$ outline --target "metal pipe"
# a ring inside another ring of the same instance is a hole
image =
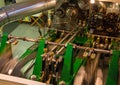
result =
[[[65,45],[71,42],[80,31],[81,30],[78,31],[67,41]],[[63,47],[58,51],[56,53],[57,56],[62,50],[64,50],[65,47]]]
[[[62,43],[65,39],[66,41],[66,37],[67,39],[72,33],[73,32],[75,31],[73,30],[67,34],[59,43]],[[56,46],[54,47],[53,47],[51,51],[53,51],[58,47]]]
[[[58,46],[58,44],[60,44],[68,38],[74,31],[75,30],[73,30],[69,32],[60,42],[55,45],[56,44],[53,42],[46,42],[49,44],[54,44],[55,46],[47,53],[43,54],[44,55],[48,55],[55,50]],[[63,47],[65,47],[64,44]],[[56,31],[58,31],[57,29]],[[61,30],[61,32],[62,32],[62,31]]]
[[[85,67],[83,66],[81,66],[78,71],[75,77],[73,85],[83,85],[84,80],[86,75],[87,75],[85,69]]]
[[[103,74],[101,69],[98,69],[97,72],[97,77],[95,81],[95,85],[103,85]]]
[[[92,34],[86,34],[89,36],[99,37],[104,38],[113,39],[120,40],[120,38],[118,37],[113,37],[101,35],[94,34],[90,35]]]
[[[111,54],[112,54],[112,50],[107,50],[94,48],[91,48],[83,46],[79,46],[75,44],[72,44],[74,48],[88,50],[90,50],[102,53]],[[73,41],[73,38],[78,34],[75,33],[66,43],[66,44],[56,43],[54,42],[46,41],[46,44],[54,45],[64,47],[62,49],[66,47],[67,42],[68,44],[72,39]],[[34,39],[25,37],[21,38],[23,37],[16,37],[11,35],[7,36],[11,39],[12,38],[16,39],[14,40],[18,39],[31,42],[39,42],[39,39]],[[9,42],[7,43],[11,43],[13,42]],[[79,32],[79,31],[78,30],[78,32]]]
[[[91,48],[82,46],[78,46],[75,44],[73,44],[75,48],[80,49],[88,50],[92,50],[97,52],[109,54],[112,54],[112,50],[107,50],[101,49]]]
[[[56,6],[56,2],[58,1],[55,0],[32,0],[28,1],[19,3],[16,3],[11,5],[5,6],[7,7],[0,8],[0,25],[2,25],[7,22],[11,21],[16,20],[23,17],[32,15],[33,14],[39,13],[39,12],[51,9],[55,7]]]
[[[52,29],[52,30],[60,32],[69,33],[72,31],[63,30],[59,29]],[[74,31],[71,33],[75,33],[75,31]]]
[[[92,70],[92,76],[94,74],[96,69],[98,65],[101,54],[102,53],[97,53],[96,58],[94,62],[93,69],[92,68],[93,72]]]

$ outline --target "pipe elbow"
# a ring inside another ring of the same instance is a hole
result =
[[[0,8],[0,26],[6,23],[7,21],[8,23],[8,16],[5,10],[3,9],[5,8]]]

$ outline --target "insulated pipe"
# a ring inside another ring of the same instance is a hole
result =
[[[57,1],[55,0],[30,0],[28,1],[22,2],[20,3],[16,3],[11,5],[5,6],[7,7],[0,8],[0,25],[2,25],[10,21],[16,20],[26,16],[30,16],[30,15],[38,13],[42,11],[47,10],[54,8],[55,8],[56,4]]]

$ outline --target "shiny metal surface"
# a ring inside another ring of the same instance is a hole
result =
[[[110,2],[120,3],[120,0],[96,0],[99,1]]]
[[[3,24],[3,22],[7,22],[8,21],[7,18],[8,17],[4,9],[2,7],[0,10],[0,23]]]
[[[6,22],[14,20],[27,16],[37,13],[41,12],[42,11],[54,8],[56,5],[56,0],[31,0],[28,2],[23,2],[14,4],[4,7],[0,9],[0,24],[6,23]]]
[[[103,85],[103,74],[102,69],[97,69],[97,75],[96,73],[97,77],[95,83],[95,85]]]

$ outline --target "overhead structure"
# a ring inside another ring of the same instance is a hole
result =
[[[23,17],[38,13],[42,11],[48,10],[54,8],[55,8],[56,4],[57,1],[55,0],[32,0],[24,2],[14,4],[4,7],[0,9],[0,25],[3,25],[4,23],[19,19]]]

